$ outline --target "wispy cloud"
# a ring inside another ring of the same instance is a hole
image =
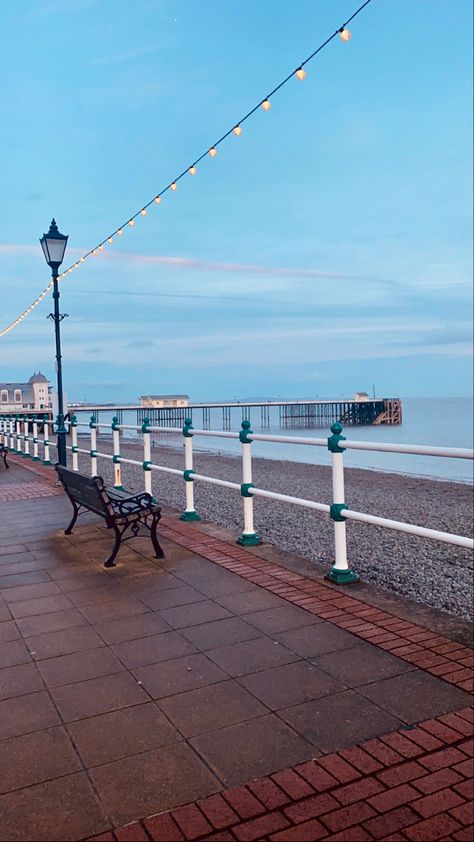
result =
[[[307,269],[299,267],[283,267],[222,261],[205,260],[177,255],[153,255],[130,252],[116,252],[108,250],[96,258],[96,264],[100,265],[109,261],[135,265],[164,266],[177,269],[196,270],[209,272],[245,274],[284,278],[334,279],[338,280],[371,281],[392,286],[400,287],[400,281],[368,275],[362,275],[332,272],[321,269]],[[0,253],[16,255],[26,255],[39,254],[37,245],[21,244],[1,244]],[[68,255],[76,259],[85,253],[85,249],[69,248]]]
[[[93,66],[102,65],[106,65],[116,63],[128,62],[146,55],[157,52],[160,48],[161,44],[153,43],[155,44],[144,45],[139,47],[127,49],[115,54],[104,54],[91,59],[88,63]]]

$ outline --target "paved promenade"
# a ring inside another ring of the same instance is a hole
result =
[[[11,470],[0,469],[0,835],[2,840],[270,840],[472,840],[472,653],[464,644],[436,631],[365,602],[362,588],[339,589],[286,568],[265,548],[247,552],[210,525],[180,523],[177,514],[167,510],[159,529],[166,559],[153,560],[148,537],[127,542],[119,554],[117,567],[107,571],[101,566],[112,541],[101,520],[85,514],[70,537],[63,534],[72,507],[54,483],[54,473],[19,457],[10,457]]]

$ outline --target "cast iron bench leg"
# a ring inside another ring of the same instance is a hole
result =
[[[65,529],[64,534],[71,534],[77,519],[80,507],[76,506],[75,502],[70,498],[72,504],[74,509],[73,515],[71,520],[67,528]]]
[[[164,554],[163,550],[158,540],[157,535],[157,528],[161,515],[159,514],[153,514],[152,523],[150,527],[150,534],[153,547],[155,551],[155,558],[163,558]]]
[[[104,568],[110,568],[116,566],[115,561],[114,561],[120,547],[123,532],[121,533],[115,524],[111,524],[111,526],[114,530],[115,534],[115,542],[111,553],[104,563]]]

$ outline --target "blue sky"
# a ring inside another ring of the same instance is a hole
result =
[[[357,389],[392,396],[468,395],[472,392],[471,268],[471,4],[466,0],[373,0],[351,25],[351,43],[334,40],[308,67],[304,82],[294,79],[273,98],[271,111],[260,110],[246,123],[241,137],[230,136],[213,159],[203,159],[195,176],[187,176],[118,241],[61,282],[61,309],[70,315],[62,324],[65,388],[70,399],[133,400],[143,392],[187,392],[194,398],[352,395]],[[38,240],[54,215],[69,240],[66,264],[94,246],[156,194],[271,90],[357,8],[357,0],[135,0],[19,0],[2,8],[3,127],[1,134],[0,330],[14,319],[48,283],[48,273]],[[54,379],[54,349],[49,296],[16,328],[1,339],[0,380],[24,380],[38,367]]]

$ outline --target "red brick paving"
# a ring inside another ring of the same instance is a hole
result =
[[[203,533],[198,528],[169,517],[164,517],[161,522],[161,534],[175,543],[186,548],[260,586],[315,615],[349,631],[353,634],[464,690],[472,693],[474,672],[472,651],[461,644],[425,629],[417,624],[402,620],[386,611],[368,605],[356,597],[350,596],[321,581],[315,582],[245,550]]]
[[[0,502],[17,501],[27,499],[34,499],[40,497],[44,497],[58,495],[63,493],[61,488],[50,484],[46,484],[42,482],[25,482],[21,483],[10,483],[5,485],[0,488]]]
[[[371,740],[354,749],[344,749],[271,776],[176,809],[114,831],[114,835],[99,838],[122,840],[200,840],[224,839],[241,842],[269,839],[273,842],[309,840],[367,840],[396,839],[415,842],[472,839],[472,822],[473,765],[464,749],[466,725],[471,727],[472,709],[464,709],[455,713],[460,725],[454,742],[450,733],[442,749],[425,750],[416,761],[406,760],[397,754],[380,752],[381,763],[369,773],[364,760],[381,740]],[[420,727],[424,732],[439,731],[444,716],[421,723]],[[437,769],[441,762],[456,762],[464,757],[462,773],[448,768]],[[410,743],[413,728],[385,737]],[[352,757],[354,765],[348,763],[347,757]],[[416,741],[414,750],[421,751]]]

